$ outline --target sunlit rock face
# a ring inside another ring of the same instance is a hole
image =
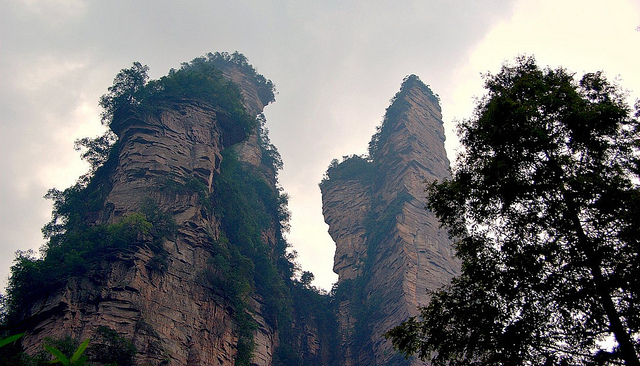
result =
[[[397,355],[382,335],[408,317],[417,315],[418,307],[426,305],[430,299],[426,290],[434,290],[448,283],[459,270],[459,262],[454,256],[450,241],[433,214],[425,209],[425,182],[445,178],[449,173],[449,164],[444,147],[444,132],[440,106],[437,97],[416,76],[410,76],[405,81],[388,110],[381,128],[372,141],[373,146],[368,157],[353,157],[329,168],[328,177],[321,185],[324,217],[336,246],[334,270],[339,276],[338,286],[348,289],[336,299],[340,302],[338,315],[346,365],[386,365],[421,364],[416,360],[407,361]]]

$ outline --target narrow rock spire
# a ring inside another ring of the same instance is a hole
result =
[[[354,288],[340,297],[339,321],[348,364],[355,365],[403,365],[409,363],[392,351],[390,343],[383,339],[382,334],[410,316],[417,315],[418,307],[427,305],[429,298],[426,290],[434,290],[448,283],[458,270],[459,262],[454,256],[450,241],[433,215],[425,209],[426,200],[424,191],[427,181],[446,178],[449,173],[449,164],[444,147],[444,130],[438,98],[417,76],[413,75],[406,78],[387,111],[383,122],[370,143],[370,155],[366,157],[354,156],[330,167],[322,184],[323,210],[330,234],[336,243],[334,269],[339,275],[339,286]]]

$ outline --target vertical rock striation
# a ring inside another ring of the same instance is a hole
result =
[[[21,344],[28,354],[41,352],[44,339],[71,337],[77,339],[92,337],[100,326],[112,328],[137,347],[136,364],[161,365],[233,365],[239,353],[236,309],[229,297],[212,286],[211,274],[219,270],[212,265],[214,253],[212,246],[224,237],[219,219],[202,198],[214,193],[214,180],[220,173],[224,149],[233,149],[238,160],[255,168],[273,192],[277,192],[275,168],[262,165],[262,155],[257,128],[248,135],[239,132],[230,116],[215,106],[195,100],[184,99],[159,104],[155,113],[133,112],[122,115],[111,126],[119,138],[111,157],[116,159],[100,189],[104,202],[98,210],[87,213],[86,222],[90,226],[118,223],[135,214],[151,202],[157,211],[169,215],[177,228],[175,234],[163,237],[158,250],[147,237],[138,237],[139,244],[119,253],[83,278],[72,278],[61,288],[52,293],[44,293],[28,309],[21,327],[28,331]],[[244,65],[223,61],[217,63],[225,78],[236,84],[242,93],[245,110],[252,116],[258,115],[273,96],[265,95],[264,85]],[[252,293],[247,310],[256,325],[253,334],[252,365],[271,365],[274,351],[278,344],[278,333],[263,316],[264,304],[259,294]],[[272,250],[270,257],[274,257],[279,218],[271,217],[271,225],[261,233],[262,239]]]
[[[259,126],[247,124],[273,99],[271,83],[255,72],[242,55],[210,56],[194,60],[189,69],[171,73],[189,86],[201,85],[194,98],[178,87],[167,94],[152,94],[148,104],[126,104],[109,125],[119,138],[106,162],[85,185],[74,186],[77,203],[78,212],[65,212],[74,222],[49,245],[58,246],[58,260],[75,255],[81,271],[58,271],[66,276],[39,288],[27,282],[17,329],[26,332],[21,345],[29,355],[40,352],[45,338],[93,338],[107,327],[135,345],[134,363],[144,365],[277,365],[346,366],[419,364],[399,357],[381,335],[416,312],[429,301],[427,291],[443,286],[457,273],[459,263],[453,256],[451,244],[433,215],[425,210],[424,181],[447,177],[449,165],[444,148],[444,135],[438,99],[415,75],[407,78],[388,110],[382,125],[371,141],[369,157],[353,156],[340,163],[334,159],[321,185],[324,216],[336,245],[334,270],[340,277],[333,298],[316,292],[306,284],[291,279],[294,265],[286,253],[286,243],[282,235],[286,198],[280,195],[276,174],[281,159]],[[196,84],[207,78],[222,88],[203,97],[207,84]],[[215,65],[213,74],[197,74],[198,68],[210,71],[208,61]],[[173,85],[169,84],[154,84],[158,93]],[[83,238],[82,244],[73,243],[73,235]],[[115,246],[108,240],[126,241]]]
[[[388,109],[383,123],[371,141],[369,157],[352,156],[339,163],[334,160],[321,184],[324,217],[336,246],[334,269],[339,276],[336,299],[339,303],[338,319],[340,326],[346,365],[384,365],[419,364],[416,360],[406,361],[397,355],[381,335],[408,317],[417,315],[418,307],[426,305],[429,299],[427,290],[434,290],[448,283],[458,270],[459,262],[454,256],[450,241],[434,216],[425,209],[425,181],[448,177],[449,164],[444,147],[444,130],[438,98],[415,76],[408,76]]]

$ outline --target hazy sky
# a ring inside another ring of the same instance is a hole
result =
[[[41,198],[49,188],[66,189],[87,167],[72,148],[74,139],[102,134],[97,104],[118,71],[136,61],[149,65],[151,78],[157,78],[183,63],[208,52],[236,50],[246,55],[257,70],[277,84],[276,102],[265,109],[272,142],[278,147],[285,164],[279,180],[290,196],[291,230],[287,238],[299,254],[300,264],[317,275],[315,284],[328,289],[337,277],[332,271],[334,246],[323,221],[318,184],[331,159],[365,151],[369,140],[405,75],[416,74],[440,96],[448,139],[447,148],[451,161],[455,156],[454,120],[470,117],[475,97],[483,95],[481,73],[498,70],[502,63],[520,54],[535,55],[540,65],[563,66],[578,73],[602,70],[630,91],[634,101],[640,93],[640,0],[478,0],[396,0],[392,1],[280,0],[189,1],[147,0],[0,0],[0,288],[4,288],[15,250],[38,249],[43,243],[39,229],[50,219],[51,203]]]

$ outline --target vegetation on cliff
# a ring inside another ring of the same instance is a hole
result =
[[[533,58],[520,57],[514,65],[505,65],[498,74],[486,76],[487,95],[479,101],[474,118],[461,122],[459,129],[464,150],[450,180],[431,184],[428,189],[429,206],[443,222],[456,242],[456,252],[463,261],[462,274],[448,287],[434,293],[430,304],[421,310],[421,319],[412,318],[388,333],[395,346],[407,355],[415,354],[435,365],[567,365],[640,364],[640,185],[640,112],[637,104],[635,116],[625,101],[625,94],[600,73],[587,73],[578,81],[564,69],[540,69]],[[615,346],[606,344],[615,338]]]
[[[285,279],[293,276],[293,266],[287,259],[287,244],[282,236],[283,228],[287,225],[288,213],[286,207],[287,197],[274,189],[258,174],[254,171],[255,167],[239,162],[230,150],[225,149],[221,169],[221,174],[215,178],[212,201],[216,217],[220,218],[224,235],[219,239],[214,248],[215,254],[212,259],[212,283],[215,290],[230,297],[236,309],[235,313],[240,336],[236,364],[241,365],[248,364],[251,359],[253,320],[246,312],[250,309],[249,298],[255,292],[262,298],[263,304],[262,314],[269,325],[275,329],[283,325],[291,323],[292,301]],[[275,229],[277,243],[268,243],[263,238],[263,232],[271,229]],[[274,222],[278,227],[273,228]]]
[[[417,88],[423,91],[435,104],[439,106],[439,96],[432,91],[429,86],[423,83],[418,76],[412,74],[404,78],[400,89],[390,101],[390,105],[386,110],[384,118],[380,126],[376,127],[376,132],[372,137],[369,143],[368,150],[369,159],[376,159],[378,155],[380,146],[382,146],[394,129],[393,122],[398,120],[403,114],[410,110],[411,106],[409,102],[405,99],[409,90]]]
[[[288,228],[289,213],[287,209],[288,196],[268,184],[254,166],[239,161],[230,149],[223,151],[224,156],[220,175],[214,179],[214,193],[211,198],[215,214],[220,220],[224,234],[213,248],[212,265],[207,275],[213,290],[230,297],[236,309],[236,321],[240,335],[236,365],[244,365],[250,363],[253,344],[252,332],[256,325],[245,310],[250,310],[249,296],[255,292],[262,302],[262,314],[268,325],[279,332],[279,345],[275,351],[273,364],[285,366],[327,364],[328,360],[309,351],[304,324],[314,323],[318,329],[319,342],[333,353],[337,351],[337,328],[329,296],[310,286],[310,272],[301,273],[295,261],[295,253],[288,252],[289,245],[283,235]],[[277,152],[263,133],[261,146],[272,169],[276,170],[282,164]],[[265,242],[263,232],[274,228],[276,243]]]
[[[257,73],[242,54],[210,53],[205,57],[197,58],[157,80],[148,81],[148,68],[135,61],[131,68],[121,70],[116,76],[113,84],[100,99],[100,104],[103,108],[103,121],[111,130],[95,139],[87,138],[76,141],[76,149],[83,149],[82,158],[90,163],[91,168],[88,173],[80,177],[75,185],[62,191],[52,188],[45,197],[54,201],[52,219],[43,229],[43,234],[48,241],[41,250],[41,258],[36,257],[32,252],[19,252],[10,276],[6,300],[7,322],[20,317],[20,309],[34,297],[41,295],[43,291],[55,290],[72,277],[85,275],[89,270],[97,268],[103,259],[120,257],[134,245],[150,245],[161,254],[160,239],[171,234],[175,227],[170,216],[159,211],[152,201],[142,206],[139,214],[134,214],[115,224],[88,226],[87,217],[101,210],[110,188],[109,177],[118,163],[116,138],[113,134],[130,115],[152,113],[172,102],[188,99],[207,103],[232,117],[241,127],[245,136],[256,128],[256,120],[248,115],[242,104],[242,96],[237,86],[224,78],[214,63],[229,62],[249,70],[269,92],[264,94],[273,101],[273,84]],[[268,141],[264,145],[268,156],[278,156]]]
[[[229,63],[239,67],[255,78],[261,99],[265,105],[274,100],[274,84],[256,72],[253,67],[249,65],[245,56],[236,52],[232,54],[215,52],[194,59],[187,63],[183,63],[179,69],[170,69],[169,74],[158,79],[149,81],[148,68],[135,61],[131,68],[121,70],[117,75],[107,93],[100,98],[100,105],[103,109],[102,121],[117,134],[122,130],[122,125],[132,113],[153,113],[185,100],[195,100],[211,105],[220,113],[228,115],[234,122],[232,127],[241,131],[245,137],[255,129],[255,116],[249,116],[243,105],[243,98],[238,86],[224,77],[219,67],[224,63]]]
[[[405,205],[414,198],[403,186],[383,198],[380,191],[389,175],[390,166],[385,166],[383,154],[396,156],[389,143],[395,133],[402,129],[401,124],[407,121],[414,108],[412,99],[417,98],[438,105],[438,97],[415,75],[408,75],[403,81],[399,91],[391,100],[381,124],[369,142],[369,154],[344,156],[341,161],[334,159],[330,164],[320,184],[324,196],[335,186],[362,186],[373,208],[365,213],[361,223],[365,237],[356,239],[364,241],[364,248],[359,248],[357,262],[352,264],[358,274],[355,278],[341,279],[333,291],[334,303],[348,304],[349,316],[355,321],[351,329],[344,329],[351,353],[352,362],[373,362],[374,345],[377,341],[374,330],[374,325],[389,316],[383,304],[387,299],[403,296],[390,287],[385,295],[371,289],[371,285],[375,280],[376,265],[380,253],[393,239],[394,229]],[[400,355],[390,355],[386,362],[395,365],[409,364]]]
[[[439,106],[439,97],[431,91],[431,89],[420,80],[418,76],[412,74],[405,77],[399,90],[390,101],[389,107],[387,107],[382,123],[378,126],[368,145],[368,154],[358,155],[344,155],[341,160],[333,159],[327,169],[320,184],[321,186],[325,184],[330,185],[332,181],[357,180],[372,181],[376,176],[375,166],[374,161],[379,158],[379,153],[380,147],[384,144],[395,129],[395,122],[402,118],[402,116],[410,110],[411,106],[406,99],[408,91],[413,88],[417,88],[421,90]]]
[[[269,327],[280,334],[274,357],[274,365],[318,365],[327,363],[327,353],[315,354],[308,349],[307,322],[314,323],[323,333],[321,342],[337,342],[330,335],[337,334],[328,297],[309,285],[308,272],[299,280],[300,271],[284,237],[288,224],[287,196],[274,180],[282,166],[282,159],[269,139],[264,115],[250,116],[245,109],[239,87],[225,78],[219,68],[231,66],[254,78],[260,100],[265,104],[274,100],[273,83],[257,73],[242,54],[210,53],[184,64],[158,80],[148,81],[148,68],[137,62],[131,68],[120,70],[108,92],[100,100],[103,122],[110,130],[102,136],[77,140],[76,147],[91,167],[89,172],[78,179],[75,185],[62,191],[51,189],[46,197],[53,200],[52,220],[42,230],[47,241],[38,257],[31,252],[19,252],[11,270],[2,327],[17,331],[34,302],[56,292],[71,281],[85,279],[98,282],[113,262],[131,262],[139,248],[151,249],[154,255],[146,265],[149,270],[162,274],[167,268],[169,257],[162,243],[179,235],[178,227],[170,212],[161,210],[155,199],[145,198],[136,212],[129,212],[117,223],[101,224],[99,218],[111,188],[111,177],[118,165],[122,132],[133,119],[140,125],[148,115],[155,116],[182,103],[204,104],[215,111],[222,128],[235,135],[233,141],[241,141],[256,133],[261,156],[261,165],[257,166],[241,161],[232,148],[223,149],[220,173],[215,175],[210,188],[198,177],[183,177],[173,173],[156,178],[151,193],[174,197],[178,195],[196,196],[205,217],[214,218],[220,232],[208,242],[210,257],[205,268],[197,268],[199,285],[210,288],[212,298],[222,299],[232,311],[234,319],[233,333],[238,337],[235,365],[248,365],[252,359],[254,331],[259,327],[253,314],[260,313]],[[67,355],[76,341],[69,339],[59,345]],[[17,364],[30,363],[28,356],[18,355]],[[91,360],[102,363],[104,357],[90,352]],[[131,349],[127,348],[124,356],[131,358]]]

